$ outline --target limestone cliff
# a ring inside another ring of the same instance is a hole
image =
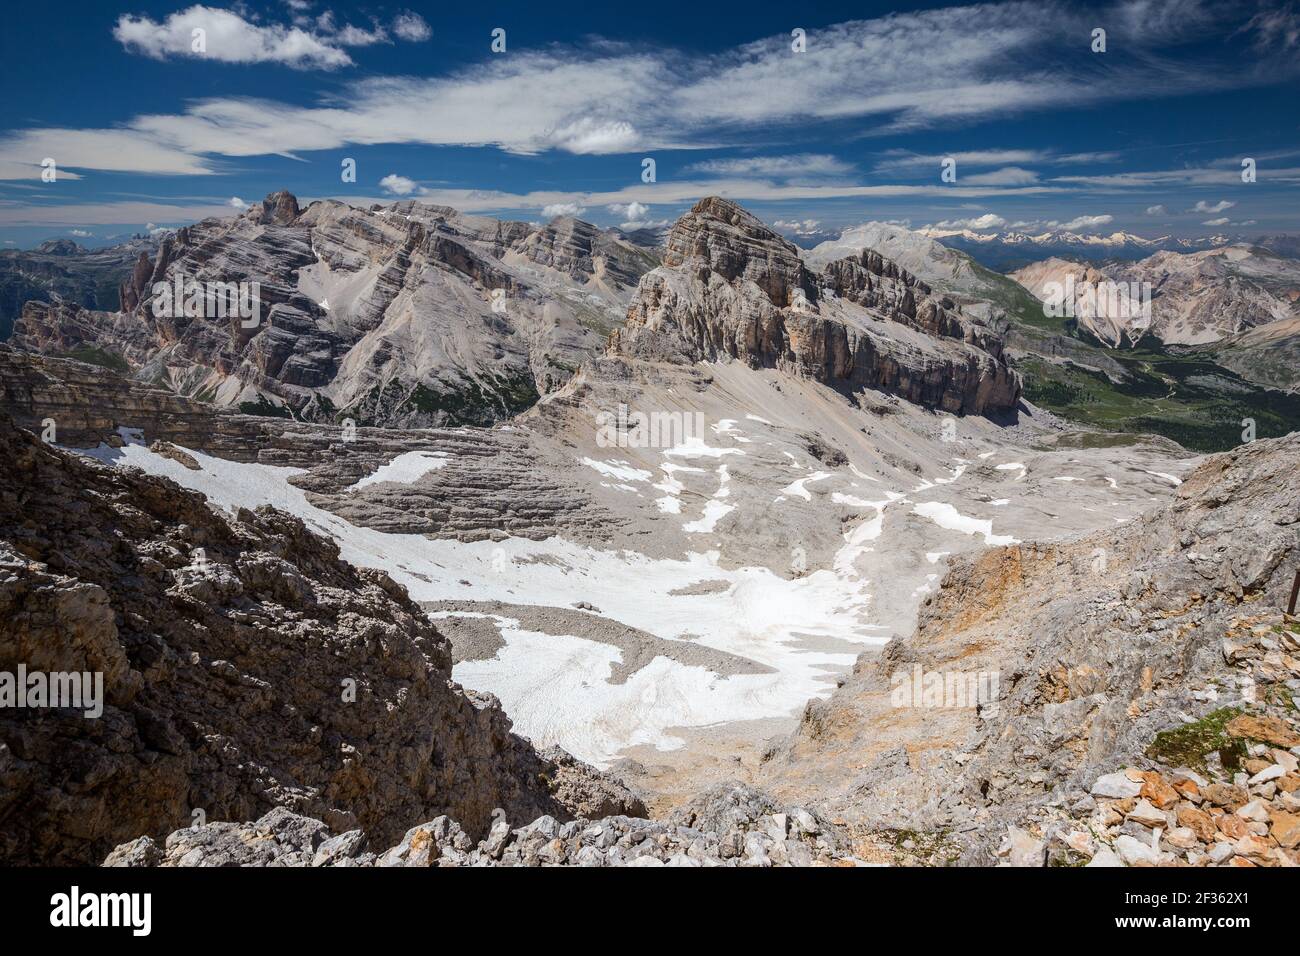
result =
[[[610,351],[643,359],[687,362],[738,359],[754,367],[774,367],[809,377],[848,393],[868,388],[894,393],[922,405],[955,413],[992,414],[1016,408],[1021,382],[1003,359],[999,334],[975,318],[962,314],[953,301],[933,294],[929,286],[874,252],[866,251],[831,262],[819,275],[809,270],[794,247],[736,204],[712,196],[701,201],[671,230],[662,266],[645,275],[630,307],[626,327],[612,339]]]

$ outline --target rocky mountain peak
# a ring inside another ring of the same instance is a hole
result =
[[[895,392],[920,404],[956,412],[981,414],[1014,407],[1020,397],[1019,379],[1002,358],[1002,342],[998,332],[962,313],[950,298],[932,296],[930,287],[876,251],[864,250],[827,264],[820,274],[812,272],[794,246],[737,205],[717,196],[702,200],[671,229],[662,266],[645,275],[630,308],[625,329],[611,341],[610,351],[661,361],[688,362],[739,359],[752,366],[784,368],[844,391],[872,388]]]
[[[42,241],[37,248],[38,252],[50,255],[67,256],[84,254],[88,251],[84,247],[72,240],[60,238]]]
[[[264,224],[288,225],[298,218],[300,209],[297,198],[287,190],[280,190],[269,194],[261,203],[250,206],[247,215],[255,221]]]
[[[816,286],[802,261],[797,247],[763,224],[758,218],[731,201],[714,196],[701,200],[676,223],[669,235],[664,262],[665,267],[690,267],[693,263],[698,270],[713,272],[730,282],[739,279],[752,281],[763,290],[774,305],[782,307],[792,304],[799,288],[807,299],[816,299]]]

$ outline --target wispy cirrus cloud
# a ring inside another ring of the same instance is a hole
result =
[[[1120,153],[1109,151],[1061,153],[1053,150],[1012,148],[957,151],[945,154],[922,154],[900,149],[886,150],[874,167],[875,172],[909,171],[928,169],[939,170],[945,161],[954,160],[959,170],[964,167],[981,167],[1036,164],[1041,165],[1079,165],[1113,161],[1119,158]]]
[[[713,159],[688,165],[683,172],[688,174],[697,173],[713,175],[780,179],[784,180],[849,175],[855,170],[853,165],[828,154],[797,154],[734,158]]]
[[[959,180],[969,185],[1027,185],[1039,182],[1039,177],[1036,172],[1019,167],[1012,166],[1003,168],[986,173],[981,173],[970,176],[959,177]]]

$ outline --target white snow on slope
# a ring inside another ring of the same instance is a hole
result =
[[[812,496],[805,486],[809,483],[819,481],[831,477],[830,472],[816,471],[811,475],[798,479],[781,490],[781,494],[797,496],[807,501],[811,501]]]
[[[768,665],[773,673],[723,676],[660,656],[617,686],[607,680],[621,652],[603,643],[505,628],[506,644],[494,659],[457,664],[453,676],[467,686],[497,694],[519,731],[540,746],[556,744],[597,765],[608,765],[628,746],[643,742],[665,750],[683,745],[670,729],[797,714],[809,698],[828,695],[832,670],[849,668],[857,654],[812,649],[808,641],[831,638],[858,646],[882,645],[888,637],[883,628],[859,622],[870,598],[865,582],[852,575],[822,569],[790,581],[764,568],[721,568],[716,553],[692,554],[683,560],[655,560],[630,551],[601,551],[562,539],[462,542],[388,533],[356,526],[307,502],[304,492],[287,481],[301,469],[227,461],[186,449],[201,466],[196,472],[133,443],[121,449],[102,447],[91,454],[104,461],[133,465],[205,494],[214,505],[229,510],[268,504],[300,516],[312,529],[337,541],[344,561],[385,570],[418,601],[492,600],[562,607],[583,600],[596,604],[605,616],[670,640],[691,640]],[[704,581],[724,581],[727,589],[707,594],[674,595],[670,593]]]
[[[634,467],[629,462],[612,459],[603,462],[585,457],[581,459],[581,463],[603,475],[625,481],[649,481],[652,476],[652,472]]]
[[[955,507],[947,503],[930,501],[916,504],[913,509],[913,513],[926,517],[943,528],[962,532],[969,535],[980,534],[988,545],[1006,545],[1018,543],[1018,539],[1007,535],[995,535],[992,531],[992,520],[986,520],[965,516],[959,513]]]
[[[391,461],[381,466],[374,472],[351,485],[345,490],[354,491],[375,484],[388,482],[409,484],[414,482],[427,473],[445,467],[449,459],[445,453],[435,452],[414,451],[401,454]]]

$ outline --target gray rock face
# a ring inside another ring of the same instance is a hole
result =
[[[451,813],[472,833],[485,833],[494,807],[520,817],[644,811],[638,800],[617,784],[565,755],[542,756],[515,734],[493,696],[463,692],[451,681],[448,645],[415,604],[382,572],[354,568],[339,560],[338,547],[309,531],[300,520],[266,507],[228,519],[211,511],[203,497],[164,480],[104,467],[53,449],[5,419],[0,426],[0,613],[0,671],[101,672],[104,696],[102,716],[90,718],[73,709],[0,709],[0,860],[8,864],[67,864],[101,860],[113,845],[142,834],[159,837],[202,812],[208,819],[250,819],[278,806],[319,817],[337,830],[364,827],[380,842],[392,841],[415,821]]]
[[[738,783],[715,787],[667,819],[653,821],[618,815],[562,823],[548,814],[512,830],[505,813],[498,813],[486,838],[476,842],[453,820],[444,815],[409,829],[397,844],[383,852],[367,852],[367,836],[357,829],[332,837],[324,823],[277,808],[253,823],[215,823],[174,831],[162,847],[146,836],[116,848],[104,862],[104,866],[362,866],[395,867],[470,866],[804,866],[854,863],[841,837],[830,824],[804,808],[783,808],[762,792]]]
[[[250,406],[266,414],[286,414],[285,408],[308,420],[392,425],[487,424],[515,413],[566,381],[585,358],[600,351],[609,331],[619,324],[637,278],[654,265],[653,254],[608,231],[567,217],[543,227],[462,215],[451,209],[410,202],[365,210],[326,200],[301,211],[295,197],[281,190],[233,220],[211,219],[180,229],[151,256],[142,250],[120,292],[123,313],[91,312],[76,306],[30,303],[15,327],[15,346],[54,355],[91,349],[145,381],[224,406]],[[155,314],[154,283],[174,281],[178,275],[200,283],[258,283],[261,321],[249,328],[239,319]]]
[[[1285,337],[1292,337],[1300,314],[1300,261],[1275,254],[1267,248],[1241,243],[1190,253],[1161,251],[1132,263],[1110,262],[1099,267],[1053,258],[1021,268],[1011,276],[1041,299],[1048,300],[1046,286],[1052,282],[1063,284],[1071,274],[1076,284],[1075,316],[1078,324],[1110,347],[1130,345],[1148,333],[1167,344],[1201,345],[1218,342],[1259,327],[1285,322]],[[1124,307],[1130,289],[1140,289],[1145,282],[1149,291],[1149,313],[1142,315]],[[1103,281],[1120,285],[1121,298],[1083,294],[1086,289]]]
[[[610,351],[642,359],[685,362],[739,359],[754,367],[773,367],[803,375],[848,393],[869,388],[891,392],[928,407],[961,413],[988,414],[1014,409],[1020,397],[1020,380],[1003,359],[999,334],[975,318],[963,315],[952,300],[933,296],[928,285],[869,250],[829,263],[821,274],[810,272],[794,247],[735,204],[713,197],[701,201],[676,224],[668,240],[663,266],[646,275],[629,310],[626,328],[612,339]]]

